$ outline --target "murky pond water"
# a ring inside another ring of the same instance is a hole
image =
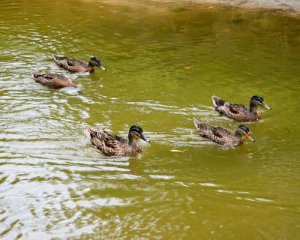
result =
[[[59,1],[14,1],[2,0],[0,4],[0,59],[1,63],[0,82],[0,239],[217,239],[296,239],[300,233],[299,175],[300,171],[299,151],[300,53],[300,20],[264,11],[255,12],[210,6],[159,4],[133,4],[121,6],[100,1],[81,1],[77,0]],[[248,124],[256,140],[235,148],[224,148],[199,139],[192,121],[194,117],[209,123],[235,129],[239,124],[219,116],[213,109],[211,99],[212,94],[235,102],[248,104],[251,95],[261,95],[271,107],[272,111],[263,111],[261,122]],[[104,127],[124,136],[132,124],[140,124],[151,143],[140,158],[113,158],[104,156],[91,146],[82,130],[88,125]],[[51,58],[52,54],[60,54],[88,60],[92,56],[100,56],[108,72],[97,71],[93,74],[70,74],[57,67]],[[84,87],[81,92],[48,89],[34,82],[31,76],[31,72],[64,73]],[[182,153],[171,152],[174,148]]]

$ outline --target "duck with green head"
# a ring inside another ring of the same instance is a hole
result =
[[[200,123],[197,119],[194,119],[194,123],[196,128],[198,131],[199,136],[221,145],[234,146],[242,144],[242,139],[244,135],[247,139],[252,141],[255,142],[254,138],[250,135],[249,128],[243,125],[241,125],[234,131],[225,128],[219,127],[210,126],[210,125],[204,123]]]
[[[138,143],[140,139],[146,142],[150,142],[145,136],[141,127],[134,125],[129,130],[128,136],[128,140],[122,137],[120,137],[112,133],[105,131],[101,131],[88,127],[86,130],[87,135],[90,137],[91,144],[95,146],[104,154],[110,156],[130,156],[135,155],[142,152],[142,148]]]
[[[96,57],[92,57],[89,62],[87,62],[77,59],[70,58],[63,56],[61,56],[53,55],[54,60],[58,66],[59,66],[73,73],[78,72],[89,72],[91,73],[95,71],[94,67],[99,67],[100,69],[104,71],[106,70],[104,66],[102,64],[100,59]]]
[[[265,100],[261,97],[256,95],[251,97],[250,102],[250,107],[248,108],[244,105],[231,103],[221,99],[215,96],[212,96],[212,100],[216,111],[220,113],[220,114],[237,121],[246,122],[257,121],[261,118],[260,117],[258,110],[259,106],[263,107],[269,110],[272,109],[263,101]]]

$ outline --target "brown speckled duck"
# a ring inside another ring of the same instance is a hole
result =
[[[233,146],[240,145],[242,142],[242,137],[244,136],[249,140],[255,142],[255,141],[251,135],[250,136],[249,128],[243,125],[240,125],[236,131],[232,131],[228,129],[220,127],[215,127],[204,123],[200,123],[197,119],[194,119],[194,123],[198,131],[199,136],[221,145]]]
[[[270,110],[271,109],[268,105],[264,103],[264,99],[263,98],[259,96],[255,96],[251,97],[250,102],[250,107],[249,109],[245,106],[241,104],[234,104],[221,99],[215,96],[212,96],[212,100],[216,111],[223,115],[224,115],[229,118],[231,118],[237,121],[246,122],[257,121],[261,118],[258,112],[258,106],[261,106],[265,108]]]
[[[100,131],[93,129],[89,126],[86,130],[87,135],[90,137],[91,144],[95,146],[104,154],[110,156],[130,156],[135,155],[142,152],[142,149],[140,145],[138,145],[138,140],[142,139],[143,141],[150,142],[144,135],[141,127],[135,125],[130,128],[128,135],[128,141],[124,138],[118,136],[112,133],[105,131]]]
[[[73,73],[78,72],[89,72],[91,73],[95,71],[94,67],[98,67],[104,71],[106,70],[104,66],[102,64],[100,60],[96,57],[92,57],[89,62],[86,62],[78,59],[74,59],[62,56],[53,55],[53,57],[57,65]]]
[[[67,77],[62,75],[56,74],[39,74],[33,73],[32,75],[35,81],[36,82],[51,88],[58,89],[66,87],[73,87],[77,88],[78,86],[73,84],[71,80]]]

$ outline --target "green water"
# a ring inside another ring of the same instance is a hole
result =
[[[119,5],[118,2],[69,0],[65,1],[17,1],[1,0],[0,5],[0,60],[1,64],[0,79],[0,239],[300,239],[300,203],[299,119],[300,85],[300,20],[272,12],[239,10],[216,6],[157,4],[142,2]],[[262,95],[272,111],[262,110],[262,122],[248,124],[257,143],[248,142],[236,148],[224,148],[199,138],[192,122],[194,117],[211,124],[235,129],[239,124],[219,116],[212,107],[212,94],[234,102],[248,104],[251,95]],[[82,130],[88,125],[109,129],[125,137],[129,127],[138,123],[151,141],[140,158],[119,158],[105,157],[92,147]],[[100,57],[108,72],[97,71],[93,74],[70,74],[57,67],[51,58],[52,54],[66,55],[87,60],[92,56]],[[63,90],[55,91],[35,83],[31,77],[32,72],[65,74],[82,86],[82,92]],[[184,151],[180,153],[170,152],[174,149]]]

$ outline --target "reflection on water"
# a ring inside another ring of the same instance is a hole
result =
[[[233,10],[216,6],[211,7],[186,4],[182,5],[151,3],[145,11],[144,5],[112,5],[103,1],[5,1],[0,2],[0,39],[1,43],[0,102],[0,236],[4,239],[117,239],[192,239],[227,238],[234,239],[273,238],[277,239],[294,238],[299,235],[298,221],[299,209],[299,123],[299,53],[299,20],[264,11]],[[257,143],[247,143],[237,148],[224,148],[198,138],[192,119],[196,117],[201,121],[234,129],[239,124],[218,115],[212,107],[211,96],[216,95],[226,99],[247,104],[251,95],[263,96],[272,107],[271,111],[263,111],[261,123],[248,123]],[[82,130],[88,125],[109,129],[124,137],[132,124],[140,124],[151,141],[141,158],[118,158],[102,156],[89,142]],[[76,57],[86,60],[93,56],[100,57],[107,68],[107,72],[97,71],[93,74],[71,74],[56,66],[51,57],[54,53]],[[38,84],[30,77],[32,72],[65,74],[82,87],[79,91],[72,89],[52,90]]]

